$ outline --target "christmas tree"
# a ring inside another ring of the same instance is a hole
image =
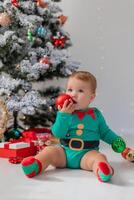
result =
[[[18,131],[19,127],[23,129],[43,126],[50,126],[53,122],[55,118],[55,104],[54,106],[55,97],[60,93],[60,88],[52,86],[43,90],[39,87],[34,87],[35,83],[45,82],[56,77],[66,77],[69,75],[79,67],[79,63],[72,60],[68,52],[68,49],[71,45],[70,35],[62,28],[67,20],[67,17],[63,15],[61,8],[59,6],[59,0],[16,0],[4,0],[0,2],[0,97],[5,101],[9,111],[13,117],[13,123],[9,126]]]

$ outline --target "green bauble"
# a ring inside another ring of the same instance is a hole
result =
[[[116,139],[112,144],[112,148],[115,152],[119,153],[122,153],[125,149],[126,148],[126,144],[122,138],[120,137]]]

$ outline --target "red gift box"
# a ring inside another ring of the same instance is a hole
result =
[[[26,142],[22,140],[19,141],[15,140],[17,141],[9,142],[4,142],[0,143],[0,157],[6,158],[15,157],[22,157],[22,158],[30,156],[35,155],[37,151],[36,143],[34,141],[28,142]]]

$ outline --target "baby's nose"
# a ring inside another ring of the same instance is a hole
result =
[[[76,96],[76,92],[74,90],[71,94],[72,97]]]

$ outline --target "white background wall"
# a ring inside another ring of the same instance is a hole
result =
[[[77,59],[82,62],[82,70],[87,70],[93,73],[97,77],[98,81],[98,88],[97,92],[98,94],[94,104],[98,106],[103,112],[104,116],[105,116],[110,127],[114,130],[121,134],[126,133],[134,133],[134,0],[66,0],[62,0],[60,5],[63,10],[63,14],[69,17],[64,28],[69,33],[73,43],[73,46],[69,49],[71,54],[74,59]]]

